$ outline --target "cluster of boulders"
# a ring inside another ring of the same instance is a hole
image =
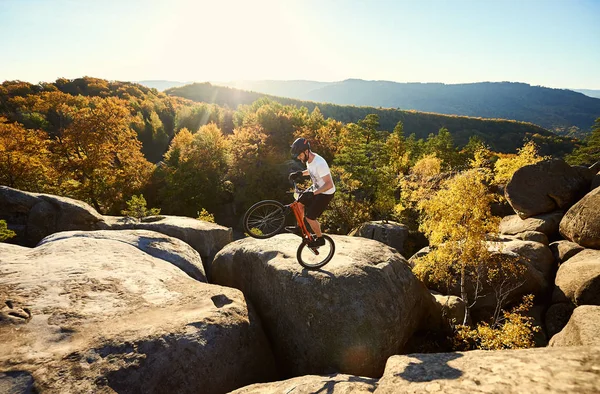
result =
[[[139,220],[103,216],[82,202],[56,196],[28,193],[0,186],[0,215],[18,235],[12,244],[0,243],[0,392],[162,392],[243,393],[382,392],[600,392],[600,343],[596,334],[600,325],[600,182],[591,169],[567,166],[563,161],[547,161],[518,170],[504,192],[516,215],[504,217],[500,229],[503,237],[489,247],[521,259],[527,267],[522,286],[513,296],[531,293],[538,295],[537,318],[554,347],[520,350],[409,354],[425,332],[444,327],[448,320],[464,317],[465,305],[457,295],[435,292],[415,277],[403,253],[424,242],[399,223],[367,223],[350,236],[333,236],[337,253],[322,270],[306,270],[295,261],[299,238],[288,233],[265,240],[246,238],[233,242],[231,229],[193,219],[167,216]]]

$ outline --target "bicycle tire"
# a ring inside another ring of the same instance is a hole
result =
[[[246,234],[254,238],[261,239],[269,238],[279,233],[283,228],[285,224],[285,206],[279,202],[274,200],[264,200],[253,205],[245,212],[243,219],[243,228]]]
[[[306,252],[315,254],[308,245],[306,241],[302,242],[297,251],[297,259],[300,265],[308,269],[317,269],[322,267],[328,263],[332,259],[335,252],[335,244],[332,238],[327,235],[322,235],[325,241],[325,245],[318,248],[319,253],[324,251],[327,253],[324,259],[309,259],[310,255],[302,252]]]

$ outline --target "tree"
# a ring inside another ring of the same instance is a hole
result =
[[[590,136],[589,134],[584,141],[584,145],[574,150],[571,154],[567,155],[566,159],[569,164],[576,165],[587,165],[589,166],[600,160],[600,117],[595,120]]]
[[[163,210],[176,214],[181,214],[193,217],[203,208],[213,211],[221,204],[220,196],[222,192],[229,161],[227,141],[216,124],[212,123],[201,127],[194,135],[184,128],[175,136],[165,156],[166,172],[166,184],[161,193],[164,201],[168,203]]]
[[[6,185],[13,188],[35,192],[50,191],[56,176],[53,171],[50,158],[49,143],[48,135],[44,131],[26,129],[18,123],[8,123],[6,118],[0,117],[0,184]]]
[[[6,240],[15,236],[16,235],[14,231],[8,229],[6,221],[2,220],[0,220],[0,242],[2,242]]]
[[[430,199],[422,202],[419,207],[424,211],[424,219],[420,227],[428,237],[433,251],[419,259],[414,269],[417,276],[426,281],[443,284],[451,288],[458,279],[460,295],[467,306],[464,324],[469,320],[469,310],[476,302],[484,274],[483,270],[491,255],[486,245],[487,234],[497,231],[498,221],[491,213],[490,203],[494,200],[484,183],[484,174],[477,170],[470,170],[447,181],[444,187]],[[469,282],[474,286],[474,290],[469,292]]]
[[[519,149],[516,155],[504,155],[497,160],[494,166],[495,175],[494,182],[498,184],[507,184],[518,169],[526,165],[534,164],[543,160],[547,159],[547,157],[540,156],[538,153],[539,147],[532,141],[528,141]]]

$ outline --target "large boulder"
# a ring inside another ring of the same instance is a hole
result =
[[[580,252],[562,264],[557,271],[555,282],[555,287],[552,299],[553,303],[570,302],[576,306],[583,305],[600,305],[600,251],[591,249],[587,249]]]
[[[545,314],[544,319],[546,335],[549,338],[551,338],[565,327],[569,320],[575,307],[569,302],[561,302],[549,306]]]
[[[568,210],[560,223],[560,233],[567,239],[587,248],[600,249],[600,186],[590,192]]]
[[[396,249],[398,252],[404,256],[404,242],[408,239],[409,233],[408,227],[400,223],[389,221],[373,221],[364,223],[351,233],[348,235],[372,239],[383,243]]]
[[[103,218],[95,209],[83,202],[69,198],[52,195],[26,192],[0,185],[0,219],[6,220],[9,225],[17,234],[17,238],[13,241],[26,246],[34,246],[46,236],[56,232],[75,230],[94,230],[107,228]]]
[[[585,249],[585,248],[576,243],[564,240],[560,240],[552,243],[549,246],[554,256],[556,261],[561,264],[578,253]]]
[[[132,229],[138,229],[149,230],[159,232],[181,240],[187,243],[195,249],[201,256],[204,263],[207,275],[210,279],[210,263],[218,251],[233,240],[232,229],[213,223],[187,217],[169,216],[150,217],[141,221],[133,220],[129,218],[104,216],[106,223],[111,230]]]
[[[499,232],[502,234],[513,235],[529,231],[537,231],[546,234],[549,238],[558,233],[559,224],[564,214],[561,210],[549,213],[535,216],[524,219],[522,219],[517,215],[512,215],[504,217],[501,221],[499,227]]]
[[[518,215],[523,219],[550,212],[567,209],[589,191],[590,179],[579,170],[570,166],[561,159],[552,159],[525,166],[517,170],[505,188],[505,197]]]
[[[48,235],[63,231],[81,230],[79,231],[140,229],[155,231],[181,240],[192,246],[201,256],[205,265],[205,272],[209,275],[209,263],[219,250],[233,239],[232,229],[215,224],[187,217],[167,216],[148,217],[140,221],[132,218],[100,215],[96,210],[86,203],[73,199],[51,195],[25,192],[0,185],[0,219],[6,220],[12,230],[16,231],[17,237],[11,241],[17,244],[25,246],[35,246],[42,239]]]
[[[323,376],[311,375],[303,376],[281,381],[251,385],[234,391],[229,394],[278,394],[282,393],[305,394],[323,393],[332,394],[366,394],[373,393],[377,386],[377,379],[350,375],[338,374],[332,374]]]
[[[400,353],[411,336],[420,326],[422,318],[432,316],[437,306],[426,288],[413,274],[405,259],[393,249],[379,242],[358,237],[332,236],[336,244],[336,253],[331,261],[320,270],[304,270],[296,260],[296,250],[299,244],[299,237],[289,234],[282,234],[266,240],[244,239],[229,244],[217,254],[212,265],[214,283],[241,289],[256,308],[265,327],[284,375],[291,376],[311,374],[340,373],[374,377],[381,376],[387,357]]]
[[[576,308],[573,312],[567,324],[562,331],[552,337],[548,346],[600,346],[600,306],[583,305]]]
[[[600,393],[600,371],[597,367],[600,363],[600,347],[568,347],[566,348],[540,348],[515,350],[477,351],[448,353],[399,355],[391,357],[387,363],[383,377],[379,381],[375,394],[417,393],[584,393]]]
[[[254,383],[276,379],[274,359],[259,319],[240,291],[200,282],[178,267],[186,267],[187,271],[201,270],[199,255],[183,242],[146,231],[111,231],[107,234],[93,233],[56,234],[33,249],[14,245],[0,244],[0,371],[0,385],[14,389],[35,386],[36,392],[106,392],[137,393],[142,392],[221,393]]]

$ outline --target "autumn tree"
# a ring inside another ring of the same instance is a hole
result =
[[[228,144],[220,129],[213,123],[201,127],[194,135],[184,127],[175,137],[165,155],[166,173],[166,184],[161,193],[163,197],[163,211],[178,214],[195,217],[202,208],[214,212],[221,203],[220,195],[223,191],[223,185],[228,168]]]
[[[54,182],[55,176],[51,163],[50,152],[48,148],[50,142],[46,133],[39,130],[26,129],[20,124],[7,122],[6,118],[0,117],[0,184],[19,189],[35,192],[51,191]]]
[[[493,199],[484,183],[484,175],[479,170],[470,170],[447,181],[444,187],[431,198],[422,202],[419,207],[424,211],[424,218],[420,228],[428,237],[432,250],[429,254],[419,259],[414,268],[416,275],[427,282],[437,283],[450,288],[458,281],[459,293],[467,306],[464,323],[468,321],[470,309],[477,300],[479,287],[483,279],[483,270],[491,255],[486,244],[486,235],[497,231],[498,221],[491,213],[490,204]],[[469,291],[469,285],[475,286],[475,291]]]
[[[263,199],[283,199],[289,186],[287,178],[289,165],[289,148],[279,149],[269,144],[269,137],[259,125],[240,126],[234,129],[233,134],[227,137],[230,146],[231,162],[228,177],[235,191],[234,196],[236,206],[242,211],[246,209],[253,203]]]
[[[31,96],[21,102],[22,110],[42,114],[49,123],[50,145],[53,165],[59,175],[58,181],[59,193],[91,203],[99,212],[118,212],[126,196],[130,196],[146,182],[151,170],[151,164],[141,154],[141,144],[136,137],[136,133],[130,128],[131,116],[126,104],[123,100],[111,97],[106,98],[96,97],[73,96],[59,92],[48,92],[35,96]]]
[[[516,155],[502,155],[495,163],[494,167],[495,175],[494,182],[497,184],[504,184],[508,183],[516,171],[520,168],[526,165],[534,164],[547,158],[538,154],[539,148],[533,141],[527,141],[518,151]]]

